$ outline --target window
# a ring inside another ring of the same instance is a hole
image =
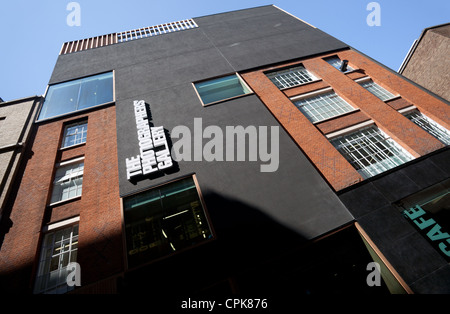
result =
[[[287,69],[269,73],[266,74],[269,79],[280,89],[292,87],[317,80],[317,78],[302,66],[299,66]]]
[[[205,81],[196,83],[193,84],[203,104],[206,105],[214,103],[232,98],[251,93],[250,89],[245,83],[237,74],[227,76]]]
[[[295,101],[295,98],[292,99],[299,110],[313,123],[343,114],[354,110],[354,108],[346,102],[333,91],[331,91],[308,97]]]
[[[52,204],[58,202],[74,198],[80,196],[82,192],[82,188],[84,165],[84,158],[79,159],[63,163],[59,165],[56,171],[53,187],[51,202]]]
[[[365,80],[363,81],[358,83],[363,87],[376,96],[380,99],[384,101],[391,99],[395,97],[395,95],[394,95],[371,80]]]
[[[410,120],[422,128],[435,137],[443,143],[450,146],[450,131],[440,125],[416,110],[408,113],[404,115]]]
[[[34,291],[35,293],[56,294],[66,293],[74,288],[67,284],[67,278],[71,270],[67,267],[69,263],[76,262],[77,258],[78,240],[78,224],[55,231],[46,233],[43,238],[37,276]]]
[[[399,201],[398,205],[404,216],[416,229],[445,259],[450,262],[450,178]]]
[[[337,69],[341,71],[344,72],[349,72],[354,70],[353,68],[348,65],[346,65],[346,67],[344,70],[344,71],[341,70],[342,62],[340,58],[336,56],[332,56],[332,57],[325,58],[324,60]]]
[[[374,125],[370,127],[364,128],[355,132],[337,137],[330,140],[336,148],[352,165],[364,178],[370,177],[402,164],[414,158]]]
[[[42,109],[39,116],[39,120],[50,118],[93,107],[99,105],[111,102],[113,101],[113,72],[109,72],[103,74],[97,75],[49,86]]]
[[[80,122],[68,125],[65,127],[63,139],[62,144],[62,148],[68,147],[84,143],[86,142],[87,132],[87,121],[82,121],[84,122]]]
[[[190,247],[212,238],[212,233],[193,177],[189,177],[124,199],[124,215],[128,263],[129,267],[134,267],[144,263]]]

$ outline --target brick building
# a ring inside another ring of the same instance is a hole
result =
[[[263,6],[64,43],[35,123],[36,129],[9,217],[14,224],[1,232],[4,236],[0,252],[1,275],[9,290],[21,293],[150,293],[179,306],[177,296],[250,294],[259,295],[354,293],[372,294],[449,292],[448,239],[448,131],[450,127],[448,104],[349,46],[276,7]],[[367,284],[368,266],[375,261],[381,266],[382,281],[373,286]],[[81,286],[68,285],[67,276],[73,272],[81,275]]]
[[[32,127],[40,102],[42,98],[38,96],[4,102],[0,97],[0,221],[4,211],[8,206],[7,201],[10,194],[14,192],[15,188],[13,187],[14,181],[13,179],[20,170],[20,166],[23,154],[27,146],[29,139],[32,134]]]
[[[450,100],[450,92],[448,88],[450,77],[450,61],[448,57],[448,53],[450,49],[450,23],[446,23],[426,28],[422,32],[419,38],[415,40],[410,50],[406,56],[398,72],[407,78],[419,84],[432,92],[448,101]]]

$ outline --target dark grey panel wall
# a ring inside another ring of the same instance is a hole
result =
[[[282,11],[272,6],[265,6],[259,8],[209,16],[195,19],[201,30],[230,63],[236,71],[240,71],[268,64],[275,63],[348,47],[346,44]]]
[[[264,216],[305,239],[312,239],[352,221],[352,217],[336,195],[256,96],[250,95],[207,107],[202,106],[192,86],[192,82],[230,73],[242,69],[299,57],[306,53],[319,53],[342,47],[341,43],[271,6],[195,19],[199,28],[129,42],[66,55],[59,57],[51,79],[52,83],[110,70],[115,70],[115,81],[120,191],[122,196],[130,194],[187,174],[196,173],[209,210],[214,211],[221,206],[216,199],[207,195],[217,195],[258,210]],[[139,151],[133,107],[133,100],[144,100],[149,104],[154,126],[163,126],[170,133],[175,126],[185,125],[193,132],[194,118],[202,118],[203,126],[214,125],[223,129],[227,126],[279,126],[279,169],[272,173],[260,173],[261,162],[232,162],[180,161],[176,172],[152,179],[147,179],[133,183],[127,181],[125,170],[125,158],[137,155]],[[234,213],[235,218],[229,220],[229,226],[218,220],[213,221],[215,227],[231,228],[242,223],[243,216]],[[297,43],[302,38],[306,41],[302,46]],[[221,217],[227,214],[216,213],[212,216]]]
[[[367,182],[340,195],[341,199],[378,247],[411,288],[418,293],[450,293],[450,281],[447,276],[450,271],[450,265],[402,215],[398,207],[393,204],[398,201],[433,185],[437,184],[450,177],[450,150],[447,148],[422,160],[412,163],[401,169]]]

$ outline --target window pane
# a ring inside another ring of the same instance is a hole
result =
[[[343,99],[333,92],[328,93],[320,94],[319,95],[302,99],[294,102],[297,107],[311,122],[315,122],[330,118],[339,115],[352,111],[354,108],[347,103]]]
[[[326,63],[327,62],[334,67],[339,70],[340,70],[342,63],[341,59],[339,57],[335,56],[332,57],[326,58],[325,59]],[[347,69],[343,72],[347,72],[355,70],[354,69],[348,65],[347,64]]]
[[[188,178],[124,199],[125,224],[129,266],[132,267],[172,253],[202,242],[212,237],[208,222],[194,182],[192,178]]]
[[[109,102],[113,101],[113,91],[112,87],[113,83],[112,74],[110,73],[107,73],[90,78],[83,79],[81,86],[79,102],[77,111],[79,110],[95,106],[100,104]]]
[[[64,293],[74,289],[66,284],[67,274],[67,266],[69,262],[76,262],[76,257],[78,238],[78,226],[72,226],[65,229],[46,234],[42,243],[41,256],[35,286],[35,293]]]
[[[338,150],[364,178],[368,178],[404,163],[412,159],[411,155],[402,150],[402,148],[376,127],[369,127],[350,134],[333,139],[331,142]]]
[[[40,115],[40,119],[43,119],[64,114],[70,112],[76,111],[77,106],[78,102],[78,96],[80,88],[80,82],[67,82],[69,83],[64,83],[53,86],[50,86],[42,109]]]
[[[370,80],[360,83],[359,84],[373,94],[382,100],[385,101],[389,99],[396,97],[391,93],[377,84]]]
[[[53,203],[76,197],[81,195],[82,189],[84,163],[75,163],[69,165],[58,168],[56,172],[55,177],[52,194],[51,203]]]
[[[302,66],[297,66],[299,67],[295,67],[275,72],[269,73],[267,75],[268,78],[280,89],[296,86],[302,84],[316,80],[316,78]]]
[[[87,132],[87,122],[80,122],[82,123],[78,123],[66,126],[63,139],[62,148],[72,146],[78,144],[84,143],[86,142]]]
[[[113,101],[113,76],[112,72],[102,74],[89,77],[72,81],[49,86],[47,94],[41,111],[39,116],[39,120],[53,117],[69,113]]]
[[[232,75],[224,77],[216,79],[194,84],[204,104],[209,104],[218,101],[223,100],[237,96],[247,94],[251,92],[240,80],[237,75]]]
[[[418,111],[414,111],[405,115],[409,120],[410,120],[422,128],[435,137],[443,143],[450,146],[450,131],[440,125],[431,119],[427,117]]]

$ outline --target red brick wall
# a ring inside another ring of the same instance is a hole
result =
[[[399,113],[395,110],[410,105],[414,105],[426,115],[447,128],[450,124],[449,110],[447,105],[367,58],[352,50],[345,50],[340,52],[307,59],[241,74],[244,79],[318,169],[335,190],[340,190],[362,180],[361,176],[357,172],[330,143],[324,135],[370,119],[381,129],[407,150],[415,157],[422,156],[445,146],[442,143]],[[290,97],[322,89],[331,86],[335,92],[353,106],[360,110],[313,125],[295,106],[289,99]],[[321,80],[280,91],[265,75],[267,71],[300,63]],[[369,76],[378,84],[395,94],[399,94],[401,98],[384,103],[353,80],[365,76]],[[336,54],[343,60],[346,59],[355,71],[347,73],[342,73],[327,63],[322,58]]]
[[[6,235],[0,253],[0,275],[18,279],[11,281],[11,291],[17,291],[26,287],[31,291],[36,269],[43,226],[80,215],[79,229],[78,262],[80,264],[82,285],[86,285],[90,283],[115,274],[123,270],[123,257],[121,232],[122,226],[121,211],[118,184],[118,175],[115,106],[110,106],[81,115],[39,124],[32,148],[32,154],[27,163],[19,190],[11,212],[12,227]],[[83,191],[81,197],[52,207],[48,206],[50,201],[55,164],[84,155]],[[88,118],[87,144],[63,150],[59,150],[63,129],[65,123],[82,118]]]

